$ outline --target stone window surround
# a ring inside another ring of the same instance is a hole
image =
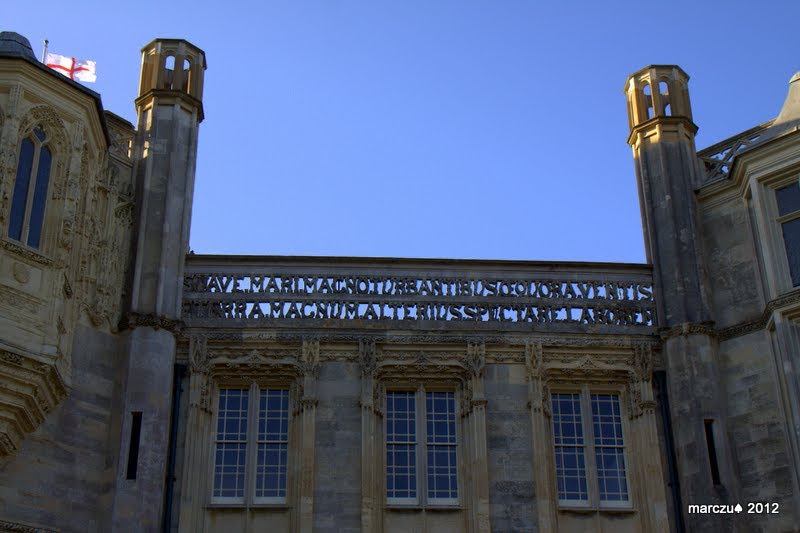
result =
[[[459,407],[461,399],[456,383],[439,382],[428,382],[423,380],[405,385],[401,384],[392,384],[385,387],[384,402],[389,392],[415,392],[416,404],[415,422],[417,439],[416,460],[417,495],[413,502],[388,497],[388,490],[384,485],[384,495],[387,508],[402,509],[412,508],[417,509],[434,509],[459,508],[462,497],[463,470],[462,430],[460,426],[460,411]],[[456,445],[458,498],[451,500],[433,500],[428,498],[427,492],[428,486],[427,443],[425,402],[427,392],[452,392],[454,396],[456,421]],[[386,461],[387,457],[386,426],[388,417],[384,415],[383,428],[384,432],[383,439],[382,468],[384,483],[386,483],[388,474]],[[384,405],[384,413],[389,412]]]
[[[800,218],[800,208],[791,212],[782,214],[778,211],[778,216],[776,220],[780,227],[781,237],[783,232],[783,224]],[[795,187],[800,192],[800,178],[799,178],[793,182],[791,180],[786,187],[775,187],[775,193],[776,205],[777,203],[777,194],[778,190],[791,187]],[[787,265],[790,265],[789,256],[789,251],[787,248],[787,244],[784,237],[784,246],[783,248],[787,257]],[[790,282],[794,286],[800,286],[800,280],[796,285],[791,278],[791,269],[790,272]],[[795,251],[795,253],[800,253],[800,251]]]
[[[45,105],[31,105],[22,114],[16,134],[11,140],[3,139],[4,144],[14,143],[14,160],[13,173],[7,173],[5,177],[0,176],[0,186],[7,187],[8,194],[13,194],[23,138],[35,139],[34,129],[40,129],[46,134],[46,140],[38,144],[49,149],[51,157],[48,186],[38,247],[31,247],[26,244],[27,229],[23,227],[23,240],[17,240],[9,237],[11,201],[1,207],[0,219],[5,221],[0,232],[0,246],[9,251],[34,263],[48,266],[53,264],[56,259],[56,248],[63,245],[63,240],[66,235],[59,236],[58,231],[65,224],[70,232],[72,220],[65,220],[63,210],[64,192],[76,181],[71,175],[68,183],[68,167],[82,166],[86,164],[85,158],[87,154],[82,152],[78,158],[69,156],[69,147],[83,144],[82,131],[71,134],[75,139],[69,139],[68,129],[58,114],[52,107]],[[26,209],[25,227],[28,223],[27,216],[30,209]],[[73,173],[81,168],[69,168]],[[35,176],[31,176],[31,184],[35,183]]]
[[[212,426],[214,430],[211,436],[213,443],[211,451],[214,455],[211,459],[210,464],[212,469],[209,478],[211,483],[208,489],[210,507],[286,507],[291,488],[292,458],[293,443],[292,439],[293,395],[290,383],[283,381],[260,381],[247,384],[234,382],[223,381],[216,386],[211,404],[214,408]],[[289,423],[287,447],[287,480],[285,488],[286,496],[255,498],[257,439],[257,427],[259,411],[258,405],[259,393],[264,390],[285,390],[289,391],[288,419]],[[248,423],[245,468],[244,497],[240,498],[220,497],[213,497],[213,489],[216,476],[216,454],[217,434],[216,430],[219,411],[219,392],[225,389],[239,389],[248,391],[248,410],[247,419]]]
[[[788,257],[782,233],[782,223],[795,218],[795,215],[779,217],[777,204],[776,191],[800,180],[800,165],[792,164],[784,168],[781,168],[752,180],[747,195],[752,207],[751,215],[755,218],[755,226],[760,230],[756,236],[757,245],[760,249],[760,255],[763,262],[769,293],[767,299],[770,300],[794,289],[791,280]],[[759,234],[765,237],[759,239]]]
[[[587,486],[589,498],[585,501],[571,500],[558,500],[559,510],[595,511],[617,511],[634,510],[634,505],[631,487],[630,457],[631,453],[629,436],[631,432],[628,422],[628,415],[626,407],[627,401],[625,394],[625,386],[610,384],[585,384],[581,385],[567,384],[560,384],[556,382],[550,384],[550,395],[563,393],[580,394],[581,410],[581,420],[584,442],[583,449]],[[597,394],[611,394],[617,396],[620,407],[624,448],[625,475],[628,497],[626,501],[602,501],[599,496],[598,469],[596,463],[591,396]],[[554,433],[549,440],[551,448],[553,477],[557,481]],[[553,433],[553,419],[550,415],[550,429]]]

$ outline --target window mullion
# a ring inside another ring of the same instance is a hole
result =
[[[587,483],[589,490],[589,502],[591,507],[596,508],[600,508],[599,491],[599,482],[597,470],[594,427],[594,418],[591,400],[591,394],[587,386],[584,386],[581,392],[581,408],[583,413],[582,420],[585,438],[584,442],[585,446],[584,448],[587,474]]]
[[[416,393],[417,400],[416,419],[416,441],[419,443],[416,455],[417,467],[418,503],[424,506],[427,505],[428,475],[428,469],[429,467],[427,459],[428,449],[428,437],[426,429],[427,423],[426,400],[424,387],[420,384]]]
[[[254,503],[255,483],[255,477],[253,473],[255,470],[257,446],[258,417],[260,406],[259,390],[257,384],[252,383],[248,392],[249,399],[248,420],[248,426],[246,446],[247,451],[246,455],[245,474],[245,496],[244,500],[246,508],[250,506]]]
[[[36,189],[36,183],[41,150],[41,143],[34,139],[34,151],[33,155],[30,175],[28,178],[28,194],[26,200],[25,209],[23,215],[20,242],[27,246],[30,226],[31,213]]]

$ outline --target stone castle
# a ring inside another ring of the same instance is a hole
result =
[[[143,48],[136,126],[103,109],[100,95],[43,66],[19,33],[0,35],[0,531],[176,531],[512,532],[526,531],[799,531],[800,523],[800,74],[791,79],[787,100],[775,119],[697,152],[686,73],[674,65],[651,65],[629,76],[624,86],[648,264],[329,257],[187,255],[205,64],[204,51],[183,40],[157,39]]]

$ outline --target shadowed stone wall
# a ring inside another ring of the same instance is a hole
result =
[[[319,401],[316,412],[316,443],[314,507],[314,531],[352,533],[361,531],[361,447],[360,370],[357,363],[331,362],[321,365],[317,391]]]
[[[108,532],[116,455],[114,446],[119,434],[119,422],[114,407],[119,385],[120,355],[125,349],[117,338],[81,325],[76,331],[73,348],[72,390],[63,403],[53,410],[39,429],[25,439],[17,454],[0,460],[0,516],[3,520],[51,528],[56,526],[63,532]]]
[[[494,531],[537,531],[534,505],[534,488],[531,458],[532,457],[530,412],[528,408],[528,386],[523,365],[496,364],[487,366],[485,373],[485,392],[487,400],[487,435],[491,521]]]

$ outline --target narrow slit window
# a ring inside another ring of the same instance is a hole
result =
[[[714,485],[721,485],[719,468],[713,430],[713,420],[705,420],[704,423],[705,433],[709,459],[712,479]]]
[[[137,476],[139,452],[141,434],[142,412],[132,412],[131,426],[128,459],[126,475],[126,479],[131,480],[135,480]]]

